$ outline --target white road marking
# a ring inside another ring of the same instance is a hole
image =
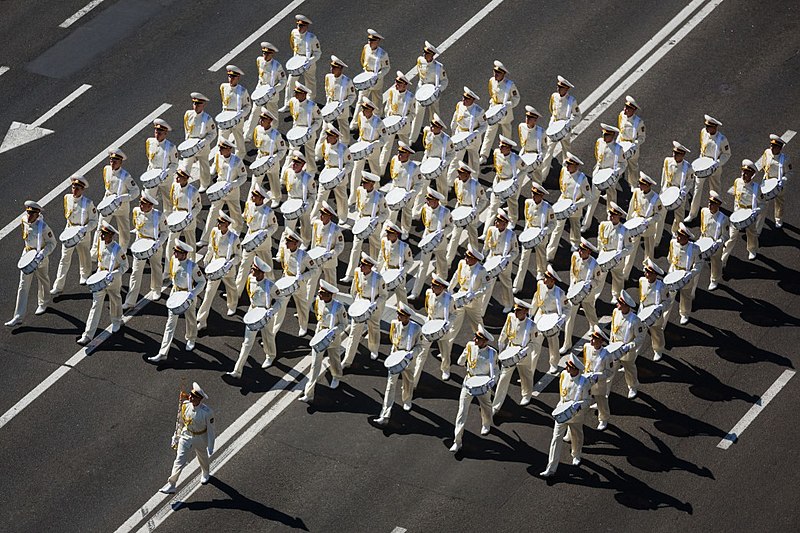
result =
[[[797,133],[797,132],[793,130],[789,129],[782,135],[781,136],[785,143],[787,143],[792,140]]]
[[[60,28],[67,28],[103,2],[103,0],[93,0],[59,25]]]
[[[264,24],[210,67],[207,69],[212,72],[217,72],[234,58],[251,45],[276,24],[292,12],[306,0],[294,0]]]
[[[83,84],[69,95],[66,97],[38,119],[31,124],[32,127],[36,127],[40,126],[81,95],[92,87],[90,84]]]
[[[731,430],[720,442],[716,447],[725,450],[727,450],[735,442],[747,428],[796,373],[794,370],[785,370],[778,378],[756,402]]]
[[[83,175],[90,171],[102,161],[107,158],[107,151],[112,148],[120,147],[141,131],[144,127],[148,125],[156,118],[173,106],[167,103],[163,103],[151,113],[144,118],[106,148],[99,153],[91,160],[79,169],[70,175],[71,176],[76,174]],[[68,177],[39,200],[40,205],[45,206],[50,202],[61,195],[70,184],[70,179]],[[0,241],[8,236],[20,223],[19,217],[15,217],[12,221],[5,225],[0,231]]]
[[[10,67],[6,66],[0,66],[0,76],[1,76],[5,73],[10,70]]]
[[[398,526],[394,528],[391,533],[406,533],[407,531],[407,529]]]

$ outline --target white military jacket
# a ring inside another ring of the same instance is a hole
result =
[[[169,177],[173,175],[177,169],[178,165],[178,154],[177,149],[173,143],[167,139],[160,142],[155,137],[151,137],[146,140],[146,154],[148,161],[147,171],[156,169],[167,170]]]
[[[405,242],[398,238],[394,243],[386,237],[382,237],[381,242],[380,253],[378,259],[378,265],[376,265],[377,270],[390,269],[398,269],[402,268],[407,270],[406,267],[411,265],[413,261],[413,255],[410,246]]]
[[[166,221],[166,217],[160,210],[153,208],[148,212],[144,212],[139,206],[133,209],[132,219],[134,227],[136,231],[137,238],[144,238],[156,240],[164,240],[169,236],[169,231]]]
[[[494,379],[496,369],[497,359],[497,351],[487,344],[484,348],[479,348],[475,342],[471,340],[467,344],[461,356],[459,357],[458,364],[465,365],[467,372],[467,377],[478,376],[489,376]],[[466,386],[466,381],[463,386]]]
[[[523,212],[523,216],[525,220],[525,228],[548,228],[551,230],[555,223],[555,217],[550,204],[543,199],[538,205],[533,198],[525,199]]]
[[[226,82],[220,85],[220,93],[223,110],[230,111],[240,111],[243,115],[250,112],[252,104],[249,93],[243,85],[238,84],[234,87],[230,83]]]
[[[77,198],[70,194],[64,195],[64,214],[67,227],[78,226],[86,226],[86,231],[89,232],[96,228],[98,221],[97,211],[94,204],[91,199],[84,195]]]
[[[412,351],[418,344],[421,332],[421,327],[415,322],[411,320],[405,326],[398,318],[391,321],[389,333],[389,338],[392,345],[392,352],[399,351]]]

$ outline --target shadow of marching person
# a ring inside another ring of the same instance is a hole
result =
[[[696,320],[696,326],[706,331],[716,342],[716,353],[721,359],[738,364],[751,364],[763,362],[769,362],[782,367],[794,368],[792,361],[787,357],[764,350],[752,344],[732,331],[719,328]]]
[[[621,400],[612,404],[612,412],[614,416],[625,416],[645,418],[654,420],[654,426],[661,432],[675,437],[708,436],[723,438],[728,433],[713,425],[670,408],[645,392],[639,391],[637,401]]]

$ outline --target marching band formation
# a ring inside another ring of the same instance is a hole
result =
[[[280,356],[275,343],[291,304],[299,322],[298,338],[310,335],[312,363],[302,401],[311,403],[327,357],[334,389],[355,362],[364,336],[371,359],[383,358],[389,375],[377,426],[387,425],[399,384],[403,409],[411,410],[415,390],[431,351],[437,352],[441,380],[450,380],[453,343],[464,327],[475,335],[456,356],[466,373],[459,400],[452,452],[459,451],[472,399],[478,399],[484,436],[504,403],[514,371],[519,371],[522,406],[530,403],[539,356],[547,345],[547,372],[559,378],[559,400],[545,477],[555,474],[564,440],[571,443],[573,464],[579,464],[589,403],[597,404],[599,431],[607,427],[611,414],[608,397],[615,375],[623,371],[630,399],[639,391],[636,357],[646,351],[647,334],[656,362],[664,352],[664,331],[677,300],[679,323],[687,324],[702,269],[710,264],[709,290],[715,290],[740,233],[745,233],[749,260],[754,260],[770,203],[774,203],[774,227],[780,229],[785,185],[793,171],[781,137],[771,134],[768,148],[754,161],[745,158],[732,185],[732,215],[725,215],[723,174],[732,155],[720,121],[706,114],[696,159],[685,145],[675,140],[658,176],[640,171],[639,158],[646,131],[638,102],[628,95],[615,125],[602,123],[591,177],[583,172],[589,166],[571,150],[572,130],[582,118],[572,83],[560,75],[549,101],[549,124],[531,104],[526,106],[504,63],[494,60],[484,110],[479,94],[466,86],[449,122],[440,117],[439,100],[449,81],[435,46],[426,41],[416,62],[416,88],[400,70],[384,93],[391,66],[381,34],[369,28],[360,59],[361,71],[350,79],[346,62],[332,54],[320,96],[316,95],[316,67],[323,54],[308,18],[298,14],[290,38],[292,57],[282,66],[275,58],[279,48],[263,41],[252,94],[240,83],[244,70],[230,64],[220,90],[221,112],[213,117],[205,110],[211,99],[199,92],[191,93],[191,109],[185,112],[181,142],[169,140],[173,126],[158,118],[145,145],[148,164],[138,183],[124,167],[126,153],[114,148],[102,173],[103,198],[96,206],[85,194],[91,181],[76,175],[63,201],[66,226],[57,241],[38,203],[28,200],[21,221],[24,246],[16,308],[6,327],[23,323],[32,279],[38,281],[38,316],[63,292],[75,250],[79,258],[79,282],[92,290],[92,304],[79,345],[93,340],[108,296],[112,333],[120,329],[123,313],[135,306],[146,282],[145,299],[157,302],[168,289],[168,316],[159,352],[148,359],[155,363],[168,359],[179,320],[185,321],[185,352],[192,352],[223,285],[227,317],[235,317],[244,291],[249,300],[240,352],[229,376],[239,379],[260,332],[266,369]],[[206,482],[213,441],[210,409],[200,402],[207,396],[196,383],[179,416],[179,452],[167,489],[171,491],[192,447],[196,450]],[[581,308],[589,326],[589,342],[573,351],[576,316]],[[500,332],[489,333],[483,319],[493,301],[506,317]],[[595,304],[600,297],[614,305],[609,332],[602,328]],[[54,285],[50,286],[49,257],[60,240],[62,252]],[[558,191],[551,193],[544,186],[554,158],[559,158]],[[551,264],[558,255],[569,256],[569,274],[564,280]],[[667,258],[655,256],[668,223],[670,237]],[[593,232],[594,215],[603,198],[607,213]],[[283,112],[292,123],[285,137],[276,128]],[[481,168],[494,170],[489,187],[480,181]],[[631,191],[627,210],[620,205],[618,190]],[[123,301],[123,274],[133,268]],[[531,301],[518,298],[522,291],[535,288]],[[336,279],[340,258],[346,262],[343,278]],[[389,350],[381,344],[381,333],[388,332]],[[343,256],[345,241],[351,243],[350,257]],[[523,115],[514,130],[515,109]],[[204,203],[211,206],[200,226]],[[604,290],[610,273],[610,297]]]

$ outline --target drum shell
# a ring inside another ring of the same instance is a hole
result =
[[[122,202],[122,198],[118,195],[106,196],[97,206],[97,209],[100,214],[107,217],[111,215],[121,206]]]
[[[193,219],[192,213],[187,211],[176,211],[167,216],[167,223],[171,232],[178,233],[190,225]]]
[[[290,145],[296,148],[302,147],[304,145],[312,138],[312,131],[310,127],[306,126],[293,126],[287,133],[286,137]]]
[[[210,202],[214,202],[222,200],[229,194],[232,189],[232,185],[229,182],[224,181],[220,182],[215,182],[206,190],[206,194]]]
[[[439,99],[440,95],[440,89],[432,84],[424,84],[419,87],[415,95],[415,99],[421,106],[426,107],[431,105]]]
[[[243,114],[239,111],[225,110],[216,115],[215,120],[219,129],[222,130],[227,130],[233,128],[241,122],[243,118]]]
[[[430,342],[433,342],[438,340],[445,336],[450,326],[449,322],[442,319],[431,319],[423,325],[421,335]]]
[[[458,227],[466,227],[477,218],[477,212],[476,208],[467,206],[458,206],[451,213],[454,225]]]
[[[496,104],[489,107],[485,114],[486,120],[489,125],[493,125],[498,123],[506,116],[508,112],[508,107],[504,104]]]
[[[184,159],[189,158],[195,155],[201,151],[205,144],[205,142],[201,139],[195,138],[191,138],[181,142],[178,146],[178,153],[180,158]]]
[[[362,91],[371,88],[377,84],[377,75],[371,72],[365,72],[360,73],[353,78],[353,84],[354,88],[358,91]]]
[[[58,237],[64,248],[70,248],[76,246],[82,240],[86,233],[86,229],[85,226],[67,226]]]
[[[27,275],[31,274],[40,266],[41,260],[37,259],[38,253],[36,250],[30,250],[23,253],[18,263],[18,267],[23,273]]]
[[[285,68],[287,75],[296,77],[301,75],[307,71],[310,67],[310,62],[307,57],[303,56],[294,56],[288,60],[285,65]]]
[[[147,238],[139,238],[131,246],[131,252],[134,257],[139,260],[145,260],[150,258],[157,252],[160,247],[160,243],[155,240]]]
[[[253,252],[266,241],[269,233],[265,230],[258,230],[260,231],[253,232],[249,234],[242,240],[241,244],[243,249],[248,252]]]
[[[220,279],[228,273],[232,267],[232,263],[230,263],[224,258],[217,258],[213,260],[206,266],[205,271],[207,278],[212,281]]]
[[[434,179],[440,176],[444,170],[445,166],[445,162],[439,157],[429,157],[422,161],[419,168],[422,177],[429,180]]]
[[[360,217],[354,224],[352,230],[354,237],[363,241],[368,239],[377,227],[377,218],[367,217]]]
[[[444,233],[442,230],[437,230],[436,232],[430,233],[422,238],[420,241],[419,246],[422,253],[432,253],[441,243],[443,239]]]
[[[521,232],[518,239],[521,246],[526,249],[533,249],[544,241],[548,233],[541,228],[530,227],[532,228],[527,228]]]
[[[341,170],[336,167],[329,167],[322,170],[319,177],[319,183],[322,188],[326,190],[332,190],[344,180],[346,176],[346,172],[343,168]]]

